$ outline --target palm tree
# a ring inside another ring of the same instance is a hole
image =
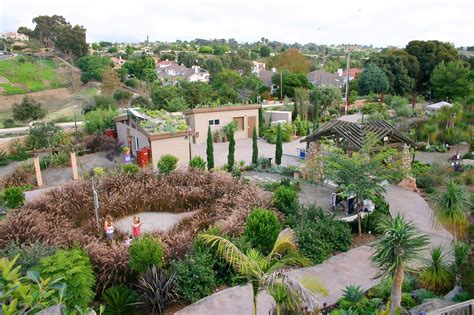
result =
[[[251,249],[245,254],[238,249],[233,243],[223,237],[207,234],[202,234],[199,238],[205,243],[216,249],[217,253],[222,257],[233,267],[235,271],[248,278],[252,285],[253,293],[253,314],[257,315],[257,297],[260,291],[266,290],[275,295],[279,301],[277,312],[280,312],[281,303],[288,305],[304,305],[313,311],[317,306],[315,294],[327,294],[326,290],[320,286],[317,280],[313,277],[308,275],[300,280],[295,279],[288,275],[280,271],[289,266],[307,266],[311,264],[310,260],[299,255],[295,234],[291,229],[285,229],[280,232],[271,252],[266,257],[255,249]],[[282,289],[286,290],[286,296],[283,296]]]
[[[431,291],[438,293],[444,293],[450,289],[454,286],[454,275],[447,261],[447,259],[441,247],[437,246],[431,250],[431,261],[423,270],[420,276],[421,283],[424,288]]]
[[[468,221],[466,212],[468,207],[469,202],[466,196],[466,194],[462,186],[453,181],[448,181],[446,189],[436,200],[436,206],[435,217],[453,236],[455,241],[464,235],[469,224]]]
[[[394,314],[397,308],[400,307],[402,294],[402,286],[404,278],[404,272],[414,262],[419,258],[420,251],[424,249],[428,243],[428,236],[417,234],[417,227],[411,222],[407,220],[399,214],[392,220],[383,220],[378,227],[383,236],[374,243],[375,252],[371,256],[373,264],[381,270],[379,276],[391,277],[393,280],[391,295],[391,313]]]

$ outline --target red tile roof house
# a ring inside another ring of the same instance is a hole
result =
[[[350,82],[352,80],[363,71],[362,69],[358,68],[350,68],[349,71],[349,78]],[[345,78],[347,77],[346,70],[344,69],[338,69],[337,74],[341,77]]]
[[[111,60],[114,64],[114,69],[120,69],[125,62],[125,60],[120,57],[116,58],[118,57],[111,57]]]

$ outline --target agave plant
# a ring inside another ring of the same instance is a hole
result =
[[[266,257],[255,249],[251,249],[245,254],[238,249],[233,243],[223,237],[207,234],[202,234],[198,237],[205,243],[216,249],[217,253],[222,257],[240,274],[247,277],[252,285],[253,293],[253,314],[257,315],[257,297],[260,291],[266,290],[278,297],[280,303],[288,301],[289,305],[304,305],[310,310],[315,310],[317,307],[317,294],[328,294],[325,290],[314,277],[308,275],[298,280],[280,271],[287,266],[306,266],[311,264],[310,260],[302,256],[298,252],[296,238],[294,232],[290,229],[286,229],[280,232],[271,252]],[[283,289],[287,291],[286,296],[282,293]],[[280,308],[276,308],[278,313]]]
[[[168,304],[177,300],[178,298],[175,281],[176,273],[169,274],[164,270],[159,270],[153,265],[149,270],[144,273],[138,278],[138,282],[136,286],[140,294],[140,300],[146,305],[152,308],[152,312],[158,312],[159,314],[163,313],[165,308]]]
[[[356,303],[361,299],[363,298],[364,294],[364,292],[360,286],[348,285],[343,291],[343,298],[351,302]]]
[[[103,296],[103,299],[106,305],[105,306],[104,314],[113,315],[120,315],[135,314],[135,306],[139,305],[138,301],[138,297],[136,292],[122,285],[117,285],[119,286],[112,287],[106,290]]]
[[[455,277],[447,261],[447,258],[444,253],[442,247],[434,247],[431,251],[431,260],[429,264],[424,268],[420,275],[420,280],[423,287],[428,290],[438,293],[444,293],[451,289],[454,285],[454,281]]]

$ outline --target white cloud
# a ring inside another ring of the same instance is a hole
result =
[[[89,41],[105,40],[118,41],[143,41],[148,34],[151,40],[172,41],[176,39],[211,38],[234,38],[239,41],[255,41],[263,37],[290,43],[297,42],[303,43],[310,42],[325,44],[350,43],[371,44],[378,46],[392,45],[403,46],[412,39],[428,40],[433,39],[452,42],[456,45],[473,45],[473,5],[471,0],[384,0],[350,0],[328,1],[304,0],[207,0],[203,1],[189,0],[133,0],[66,0],[5,0],[0,3],[0,31],[14,31],[21,25],[32,26],[31,19],[40,14],[52,15],[57,14],[62,15],[74,24],[81,24],[86,27]]]

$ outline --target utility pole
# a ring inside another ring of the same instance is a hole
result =
[[[348,110],[349,104],[349,89],[350,71],[350,53],[351,49],[350,46],[347,53],[346,70],[346,87],[345,96],[346,100],[345,109],[345,113],[346,115]]]

